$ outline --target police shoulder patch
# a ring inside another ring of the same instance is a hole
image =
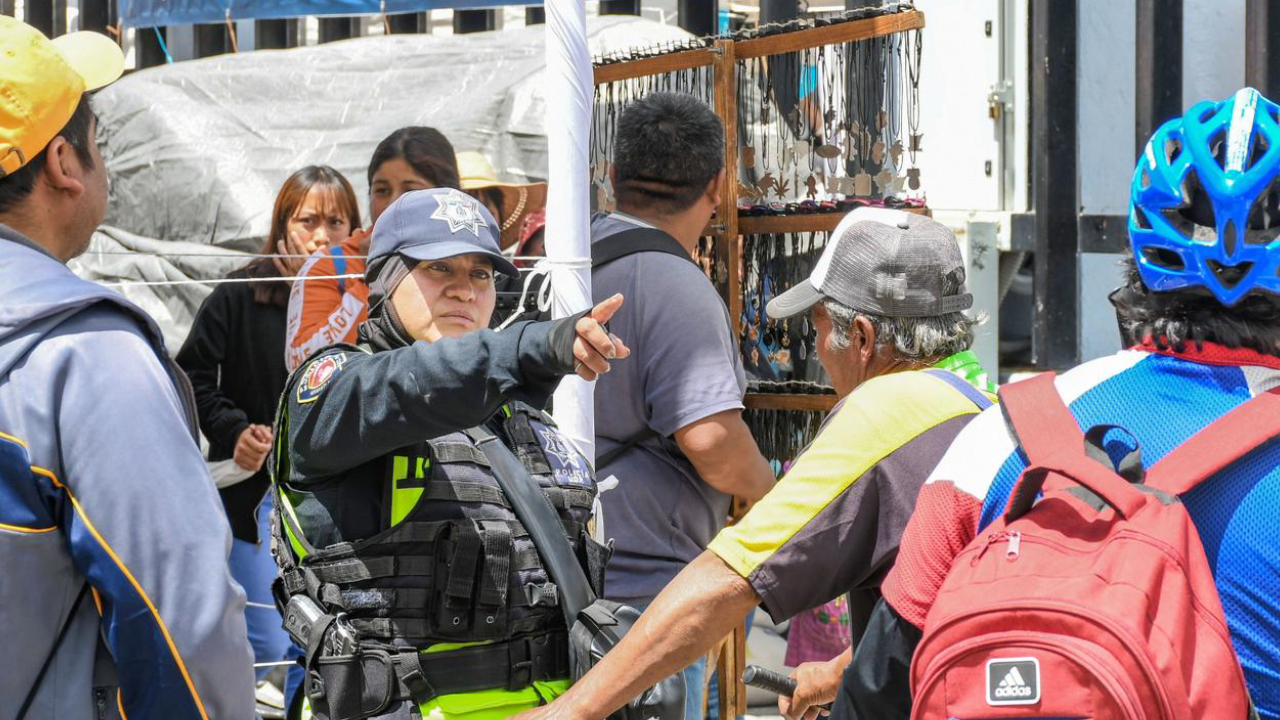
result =
[[[325,385],[340,373],[345,363],[347,354],[343,352],[324,356],[312,361],[306,369],[298,383],[297,392],[297,403],[311,403],[318,398]]]

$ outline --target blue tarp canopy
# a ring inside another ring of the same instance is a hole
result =
[[[308,16],[339,16],[410,13],[438,9],[466,9],[487,8],[505,5],[542,5],[541,0],[121,0],[120,7],[122,23],[127,26],[144,27],[224,22],[229,17],[234,20],[288,18]]]

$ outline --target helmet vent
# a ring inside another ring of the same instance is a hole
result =
[[[1228,266],[1211,259],[1206,262],[1223,288],[1230,290],[1235,287],[1246,277],[1253,266],[1253,262],[1243,262],[1237,265]]]
[[[1254,163],[1263,157],[1267,152],[1269,148],[1269,143],[1264,133],[1256,128],[1252,135],[1250,150],[1245,167],[1246,171],[1253,167]]]
[[[1236,224],[1234,220],[1228,220],[1223,230],[1222,237],[1222,242],[1226,256],[1234,256],[1238,239],[1238,234]]]
[[[1151,224],[1144,210],[1139,206],[1135,204],[1132,208],[1132,215],[1138,227],[1142,229],[1149,230],[1151,229]]]
[[[1186,238],[1212,242],[1217,241],[1217,227],[1215,210],[1213,200],[1201,184],[1196,170],[1193,166],[1188,171],[1182,186],[1182,205],[1178,207],[1162,209],[1161,213],[1168,222]]]
[[[1208,139],[1208,145],[1217,165],[1225,171],[1225,167],[1227,150],[1227,144],[1226,140],[1227,132],[1225,128],[1220,128]]]
[[[1165,139],[1164,150],[1166,164],[1172,166],[1175,162],[1182,149],[1181,143],[1177,139],[1171,138]]]
[[[1246,228],[1245,243],[1266,243],[1276,239],[1277,234],[1274,230],[1280,227],[1280,176],[1277,176],[1266,189],[1256,197],[1250,209]]]
[[[1151,182],[1148,167],[1145,163],[1142,164],[1140,178],[1140,190],[1146,190],[1151,187]]]
[[[1143,255],[1147,262],[1163,269],[1175,272],[1181,272],[1185,270],[1186,266],[1180,255],[1174,251],[1166,248],[1147,246],[1142,249]]]

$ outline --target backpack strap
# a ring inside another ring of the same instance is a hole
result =
[[[1147,484],[1176,495],[1186,492],[1260,446],[1280,436],[1280,388],[1276,388],[1240,404],[1169,453],[1147,471]]]
[[[943,380],[969,399],[981,412],[992,406],[994,402],[985,394],[980,391],[970,383],[961,378],[951,371],[939,368],[929,368],[923,371],[928,374]]]
[[[1002,409],[1017,442],[1027,456],[1028,466],[1014,487],[1006,508],[1006,522],[1012,522],[1030,509],[1051,476],[1083,485],[1125,517],[1132,515],[1145,503],[1145,497],[1107,465],[1098,462],[1086,453],[1086,439],[1073,415],[1056,390],[1054,373],[1045,373],[1023,381],[1003,386],[999,392]]]
[[[591,248],[592,270],[597,270],[617,260],[630,255],[645,252],[656,252],[680,257],[696,266],[691,255],[670,234],[655,228],[638,227],[620,232],[592,244]]]
[[[1018,382],[1004,385],[998,391],[1002,411],[1018,445],[1026,455],[1030,465],[1035,465],[1057,454],[1067,445],[1083,448],[1083,433],[1070,410],[1062,400],[1055,387],[1056,373],[1048,372]]]
[[[592,271],[597,270],[617,260],[630,255],[645,252],[656,252],[676,256],[695,264],[690,254],[669,233],[653,228],[638,227],[634,229],[619,232],[591,245]],[[651,428],[645,427],[625,440],[622,444],[596,458],[595,472],[601,472],[621,455],[643,441],[661,436]]]

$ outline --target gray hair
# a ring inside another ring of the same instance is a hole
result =
[[[831,345],[840,350],[851,348],[851,334],[856,318],[860,316],[867,318],[875,328],[877,349],[891,346],[898,358],[904,360],[927,361],[945,357],[970,349],[974,338],[974,329],[984,318],[971,319],[962,312],[954,312],[936,316],[916,317],[888,317],[857,311],[831,298],[824,298],[822,302],[832,322]],[[944,285],[944,294],[951,295],[961,292],[962,283],[949,278]]]

